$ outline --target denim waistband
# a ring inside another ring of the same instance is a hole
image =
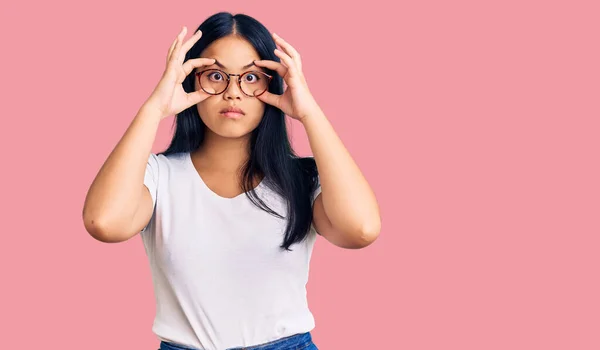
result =
[[[242,347],[237,347],[226,349],[229,350],[290,350],[303,349],[313,344],[312,341],[312,337],[310,332],[306,332],[290,336],[265,343],[257,345]],[[187,347],[173,343],[164,341],[161,341],[159,350],[198,350],[198,349]]]

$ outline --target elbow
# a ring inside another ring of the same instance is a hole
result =
[[[105,224],[101,221],[99,219],[95,218],[88,217],[84,215],[83,219],[84,227],[91,237],[101,242],[108,243],[112,241],[109,234]]]
[[[361,247],[365,247],[371,245],[379,237],[381,226],[380,220],[375,221],[375,222],[364,225],[359,234],[360,240],[359,240]]]
[[[346,237],[352,237],[349,242],[348,248],[357,249],[361,249],[366,247],[370,245],[378,239],[381,225],[378,221],[373,223],[366,224],[357,230],[353,230],[354,234],[349,235]]]
[[[83,219],[84,227],[91,237],[98,241],[105,243],[116,243],[121,242],[129,238],[122,233],[118,233],[107,224],[106,221],[96,217],[89,217],[84,214]]]

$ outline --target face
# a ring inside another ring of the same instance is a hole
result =
[[[211,96],[196,105],[202,120],[208,128],[207,132],[212,132],[222,137],[233,138],[240,138],[248,135],[257,127],[261,120],[265,109],[265,103],[254,97],[246,96],[238,84],[238,76],[232,76],[228,88],[221,94]],[[255,60],[260,60],[259,55],[251,44],[241,38],[233,36],[226,36],[211,43],[202,53],[199,57],[216,58],[215,64],[198,68],[197,71],[208,69],[218,69],[229,74],[241,74],[250,70],[264,71],[251,63]],[[235,107],[243,111],[243,115],[228,115],[221,112],[224,108]],[[195,90],[201,90],[199,80],[195,78]],[[226,80],[226,76],[220,76],[218,73],[211,78]],[[243,79],[253,80],[253,75]]]

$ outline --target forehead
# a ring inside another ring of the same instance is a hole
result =
[[[241,38],[234,36],[228,36],[219,39],[210,44],[202,53],[200,57],[205,57],[214,58],[229,68],[235,69],[246,65],[250,62],[260,59],[259,55],[252,45],[247,41]]]

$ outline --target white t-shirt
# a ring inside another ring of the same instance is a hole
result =
[[[140,234],[150,263],[156,301],[156,314],[152,329],[159,339],[198,349],[222,349],[260,344],[296,334],[311,331],[315,326],[314,318],[307,305],[306,290],[311,255],[317,235],[313,225],[306,240],[290,246],[290,252],[280,249],[287,221],[276,217],[253,205],[244,193],[232,199],[219,196],[207,187],[193,165],[189,152],[166,156],[151,154],[148,161],[144,182],[153,197],[154,209],[152,219]],[[266,186],[263,180],[256,189],[257,194],[274,210],[285,216],[287,206],[282,198]],[[321,190],[320,185],[312,198],[313,202]]]

